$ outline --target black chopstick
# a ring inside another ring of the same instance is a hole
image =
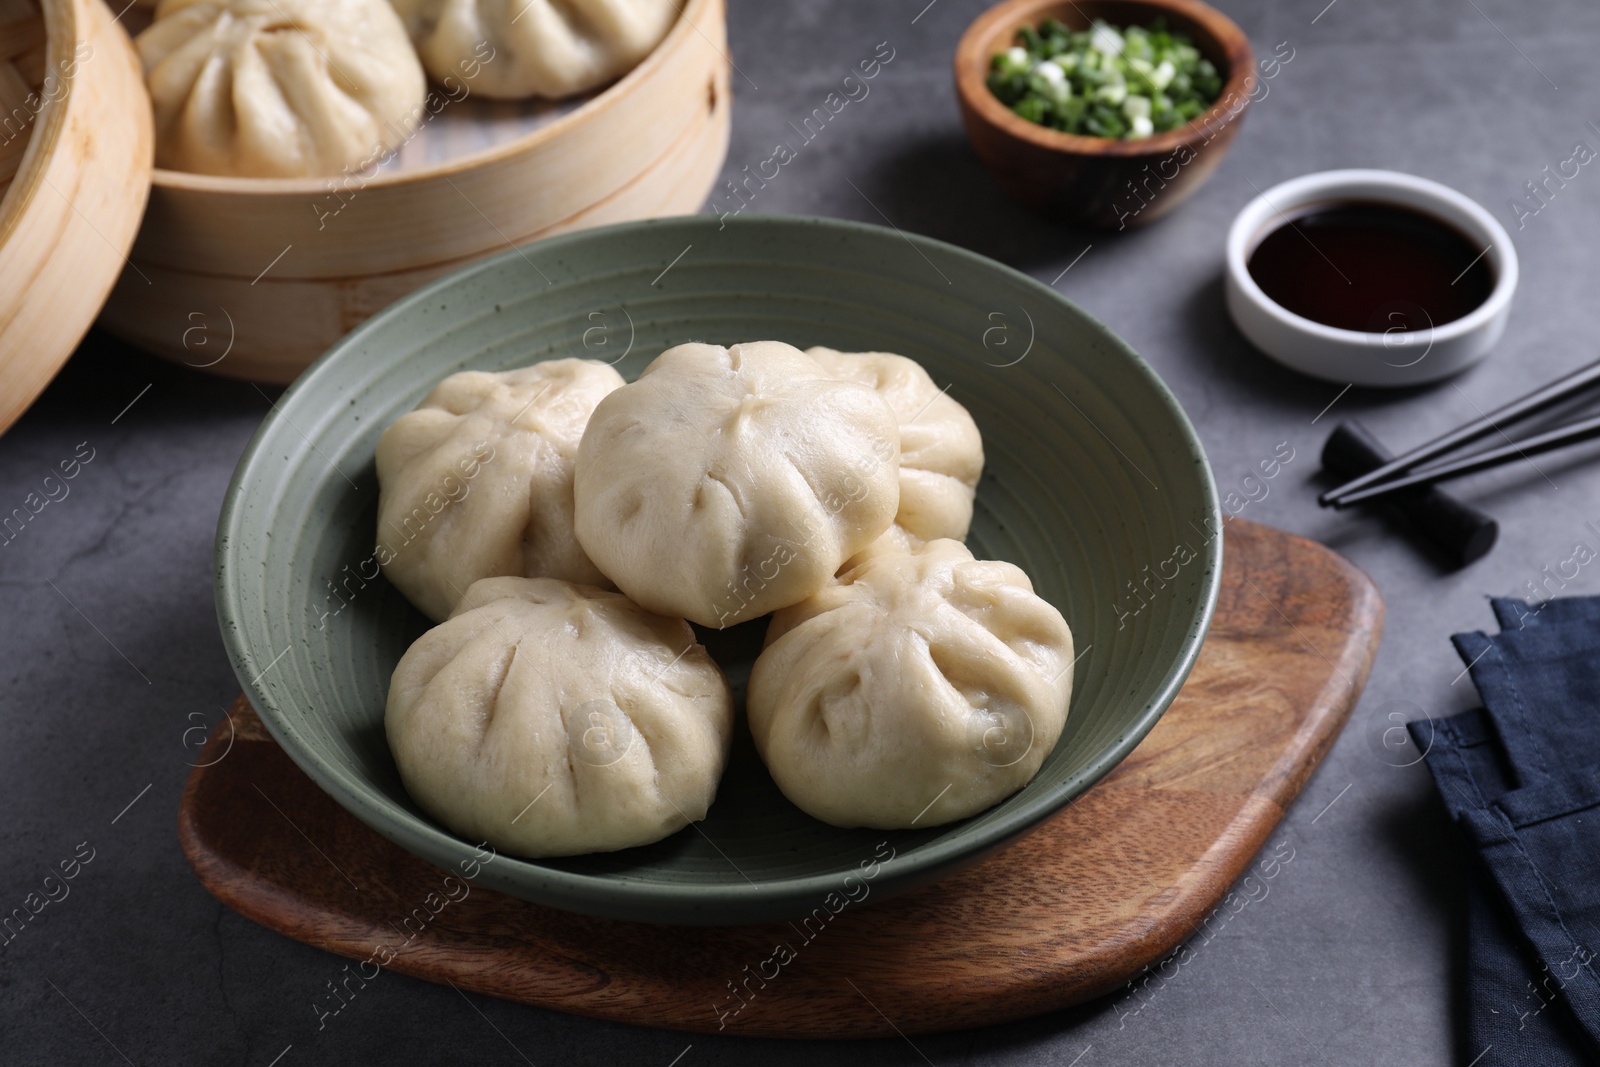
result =
[[[1452,479],[1591,439],[1600,438],[1600,415],[1510,444],[1439,465],[1421,468],[1408,475],[1349,493],[1334,500],[1333,507],[1341,509],[1362,501],[1407,488]]]
[[[1359,491],[1411,469],[1446,452],[1556,404],[1600,381],[1600,359],[1484,416],[1480,420],[1445,434],[1395,458],[1370,472],[1322,494],[1318,499],[1319,505],[1340,507],[1378,494]],[[1404,484],[1422,484],[1428,480],[1404,482]]]

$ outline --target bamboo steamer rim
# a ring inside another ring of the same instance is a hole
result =
[[[131,248],[151,189],[149,178],[153,145],[152,123],[138,60],[124,30],[100,0],[42,0],[38,5],[47,78],[52,92],[40,99],[17,170],[0,211],[0,323],[0,434],[26,411],[76,349],[113,286]]]
[[[368,189],[411,184],[456,174],[516,156],[557,138],[572,127],[588,120],[593,113],[609,106],[635,84],[667,61],[666,57],[690,33],[699,33],[698,20],[717,0],[686,0],[670,30],[644,59],[584,104],[527,134],[460,157],[416,167],[378,173],[363,183]],[[315,196],[325,193],[330,176],[295,178],[258,178],[199,174],[156,167],[151,181],[155,187],[202,193],[248,196],[297,194]],[[46,6],[56,3],[68,4],[71,0],[46,0]]]
[[[59,142],[76,79],[76,68],[71,76],[62,76],[66,61],[75,54],[78,29],[74,0],[39,0],[45,26],[47,66],[45,79],[55,78],[60,90],[54,99],[43,102],[28,133],[29,142],[20,165],[0,205],[0,248],[7,241],[39,190],[51,155]]]

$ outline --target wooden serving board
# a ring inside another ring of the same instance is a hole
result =
[[[1140,746],[1104,780],[1015,846],[926,888],[843,911],[807,944],[788,923],[722,928],[656,926],[577,916],[480,889],[446,908],[388,966],[396,971],[515,1001],[607,1019],[685,1030],[793,1037],[894,1036],[999,1023],[1062,1008],[1114,990],[1188,938],[1246,868],[1333,742],[1366,681],[1382,628],[1383,603],[1369,578],[1317,543],[1237,518],[1226,529],[1224,576],[1216,618],[1194,672],[1174,704]],[[392,924],[439,887],[444,873],[395,846],[345,812],[292,765],[242,699],[213,734],[185,788],[179,819],[183,848],[207,889],[238,912],[288,936],[360,961],[397,939]],[[781,941],[801,946],[770,982],[750,978]],[[321,849],[367,889],[360,892],[330,869]],[[258,788],[272,797],[294,825],[267,810]]]

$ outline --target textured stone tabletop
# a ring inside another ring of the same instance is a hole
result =
[[[212,604],[211,553],[217,511],[236,459],[276,394],[160,362],[93,333],[42,400],[0,440],[0,514],[20,505],[66,460],[77,473],[0,551],[0,912],[20,906],[64,860],[79,863],[68,889],[0,948],[0,1062],[11,1064],[531,1063],[536,1064],[1077,1064],[1465,1064],[1480,1051],[1454,1047],[1454,977],[1462,968],[1452,835],[1425,771],[1383,747],[1392,720],[1467,708],[1475,698],[1446,639],[1452,631],[1490,626],[1486,595],[1514,594],[1558,571],[1580,542],[1600,549],[1600,470],[1580,455],[1474,477],[1459,491],[1502,519],[1501,543],[1487,560],[1447,575],[1371,517],[1316,509],[1317,453],[1333,422],[1356,414],[1393,447],[1410,446],[1596,355],[1600,172],[1583,167],[1536,212],[1512,210],[1527,183],[1573,155],[1577,141],[1600,149],[1600,69],[1593,60],[1600,8],[1570,0],[1521,5],[1505,0],[1219,0],[1264,55],[1285,41],[1292,52],[1210,182],[1172,218],[1122,235],[1070,231],[1040,221],[1001,199],[963,140],[951,86],[951,50],[983,0],[734,0],[730,17],[736,103],[727,177],[765,160],[857,61],[887,41],[893,62],[763,189],[748,211],[818,214],[895,225],[961,245],[1033,274],[1105,321],[1159,370],[1198,426],[1223,491],[1239,490],[1256,462],[1285,444],[1295,456],[1241,513],[1324,541],[1368,570],[1388,600],[1389,626],[1369,688],[1345,733],[1279,830],[1295,857],[1257,898],[1158,983],[1069,1012],[985,1030],[823,1047],[650,1031],[504,1003],[386,973],[319,1030],[313,1002],[341,961],[249,923],[210,899],[187,868],[176,837],[176,804],[199,737],[239,690],[220,643]],[[1394,168],[1447,182],[1480,201],[1512,231],[1523,273],[1508,333],[1486,364],[1441,386],[1390,395],[1307,380],[1253,353],[1228,322],[1221,301],[1222,242],[1231,217],[1260,189],[1301,173],[1346,165]],[[1579,566],[1564,592],[1600,592],[1600,568]]]

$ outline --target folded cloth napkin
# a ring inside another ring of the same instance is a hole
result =
[[[1483,1057],[1481,1066],[1600,1064],[1600,863],[1600,598],[1569,598],[1533,604],[1501,598],[1492,602],[1502,632],[1457,634],[1453,640],[1483,698],[1484,708],[1446,719],[1417,721],[1410,727],[1447,806],[1477,857],[1469,865],[1466,1055]]]

